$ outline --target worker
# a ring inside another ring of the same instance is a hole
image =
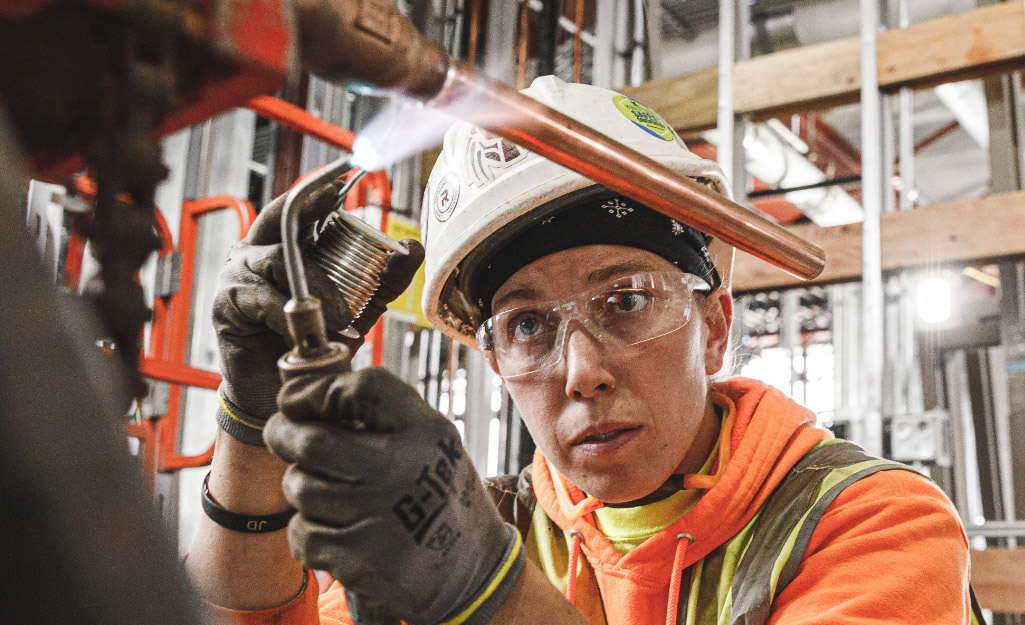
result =
[[[506,623],[674,624],[737,623],[975,623],[970,597],[968,543],[954,508],[937,486],[901,465],[872,457],[816,425],[815,415],[772,388],[747,378],[717,379],[730,351],[732,251],[696,230],[467,123],[452,126],[426,189],[422,217],[426,254],[425,315],[455,341],[479,348],[507,387],[537,447],[532,464],[519,475],[480,482],[452,424],[395,375],[373,368],[335,376],[304,375],[288,381],[278,394],[274,362],[287,349],[279,310],[285,299],[277,240],[264,214],[229,259],[215,311],[225,366],[216,456],[204,495],[207,512],[186,564],[203,595],[221,615],[240,623],[375,623],[385,615],[415,625]],[[631,98],[603,89],[542,76],[524,92],[722,194],[730,193],[718,166],[694,155],[657,114]],[[421,250],[411,242],[411,255],[393,260],[372,312],[358,320],[364,332],[411,276]],[[325,278],[309,266],[314,292],[323,296],[332,331],[347,321]],[[311,569],[325,569],[337,580],[320,598]],[[305,218],[322,214],[324,199],[313,199]]]

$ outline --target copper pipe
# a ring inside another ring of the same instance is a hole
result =
[[[575,25],[576,29],[574,33],[574,62],[573,66],[574,82],[581,82],[582,50],[582,35],[584,15],[584,4],[585,0],[575,0]]]
[[[767,219],[582,124],[522,94],[502,83],[488,80],[469,65],[449,57],[441,48],[426,38],[392,4],[382,0],[295,0],[302,64],[324,78],[340,81],[358,81],[398,91],[441,107],[470,99],[481,103],[466,114],[466,119],[618,192],[696,228],[802,278],[812,279],[822,271],[825,262],[822,250]],[[521,28],[521,61],[525,61],[525,28]]]
[[[486,106],[471,108],[488,111],[469,121],[581,174],[603,185],[781,268],[798,277],[810,280],[822,272],[825,260],[820,248],[767,219],[655,161],[605,136],[591,128],[520,93],[505,84],[487,79],[466,64],[453,60],[445,88],[430,104],[444,108],[449,103],[468,99],[486,102]]]
[[[529,29],[529,0],[522,0],[520,10],[520,16],[519,31],[517,47],[517,89],[523,89],[525,86],[525,75],[528,49]]]
[[[477,41],[481,34],[481,0],[470,0],[469,7],[469,49],[466,55],[466,63],[472,68],[477,66]]]

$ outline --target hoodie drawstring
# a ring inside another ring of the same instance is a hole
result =
[[[571,605],[575,605],[576,590],[577,584],[579,555],[581,548],[582,534],[576,530],[571,530],[571,547],[569,556],[568,571],[568,580],[566,592],[566,598]]]
[[[681,533],[676,536],[677,544],[673,564],[669,592],[669,602],[666,619],[666,625],[678,625],[680,596],[682,583],[683,565],[688,547],[694,542],[694,538],[691,534],[685,533]]]

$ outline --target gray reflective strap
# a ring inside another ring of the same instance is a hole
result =
[[[881,471],[894,469],[913,471],[910,467],[896,463],[887,463],[866,468],[853,474],[832,487],[817,501],[799,531],[794,545],[781,571],[776,587],[774,598],[792,581],[803,558],[812,534],[817,524],[821,519],[826,509],[845,488],[859,480]],[[866,459],[872,458],[866,455]]]
[[[802,558],[811,534],[825,509],[847,485],[877,471],[887,469],[908,469],[902,465],[874,458],[852,443],[842,441],[820,444],[809,452],[792,468],[763,505],[752,538],[734,574],[731,591],[732,599],[730,623],[737,625],[762,625],[768,621],[773,599],[792,579]],[[874,465],[847,478],[819,497],[819,486],[833,471],[873,459],[885,464]],[[799,524],[798,543],[793,547],[773,592],[773,570],[783,552],[787,541]]]

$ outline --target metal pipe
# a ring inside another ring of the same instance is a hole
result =
[[[745,152],[743,141],[747,131],[745,118],[736,114],[734,104],[734,67],[736,62],[746,60],[750,54],[749,30],[750,12],[746,0],[721,0],[719,7],[720,35],[719,44],[719,71],[717,117],[717,128],[720,138],[716,159],[727,175],[734,197],[743,198],[747,188],[747,174]]]
[[[619,0],[615,5],[615,30],[613,42],[612,75],[612,89],[622,88],[627,82],[627,57],[629,50],[631,36],[630,23],[630,2],[626,0]]]
[[[765,218],[551,108],[517,92],[505,84],[490,81],[471,67],[452,58],[421,34],[395,7],[353,0],[295,0],[303,64],[326,79],[364,83],[395,90],[441,107],[470,97],[487,105],[472,108],[466,119],[601,184],[808,280],[818,275],[825,264],[822,250]],[[336,161],[339,167],[348,166],[346,161]]]
[[[877,52],[877,33],[879,25],[879,0],[860,0],[861,34],[861,56],[862,199],[865,216],[863,224],[862,333],[862,391],[859,403],[863,421],[864,440],[860,441],[870,454],[882,455],[882,408],[883,328],[880,216],[884,203],[884,169],[881,139],[881,96],[878,85]]]
[[[470,0],[470,29],[468,46],[467,59],[468,64],[472,66],[476,65],[477,52],[480,28],[481,6],[481,0]]]
[[[574,82],[580,82],[582,70],[582,27],[584,16],[584,0],[575,0],[575,20],[574,22],[575,30],[573,34],[574,40],[574,55],[573,68]]]
[[[526,86],[526,68],[528,52],[529,32],[529,4],[524,0],[520,7],[519,24],[519,31],[517,45],[517,88],[521,89]]]
[[[969,538],[979,536],[990,538],[1025,538],[1025,522],[1015,521],[986,521],[983,525],[965,524],[965,531]]]
[[[822,188],[860,183],[862,179],[861,175],[853,175],[832,178],[809,184],[792,187],[776,189],[767,189],[758,191],[754,191],[747,194],[748,199],[756,199],[784,195],[793,192]]]
[[[632,5],[633,23],[630,70],[630,85],[636,87],[646,80],[647,76],[646,66],[647,56],[645,49],[647,28],[645,23],[651,18],[645,12],[644,0],[634,0]]]
[[[490,81],[463,63],[453,60],[448,84],[430,104],[442,107],[451,102],[469,99],[485,101],[488,105],[479,118],[468,119],[492,132],[588,177],[601,184],[798,276],[807,279],[817,276],[824,266],[824,255],[821,249],[767,219],[655,161],[609,138],[593,129],[518,92],[504,84]]]
[[[595,0],[596,7],[595,32],[598,41],[592,45],[593,50],[592,61],[592,85],[608,88],[613,88],[613,80],[612,69],[614,53],[613,41],[615,37],[616,27],[615,21],[617,0]]]

